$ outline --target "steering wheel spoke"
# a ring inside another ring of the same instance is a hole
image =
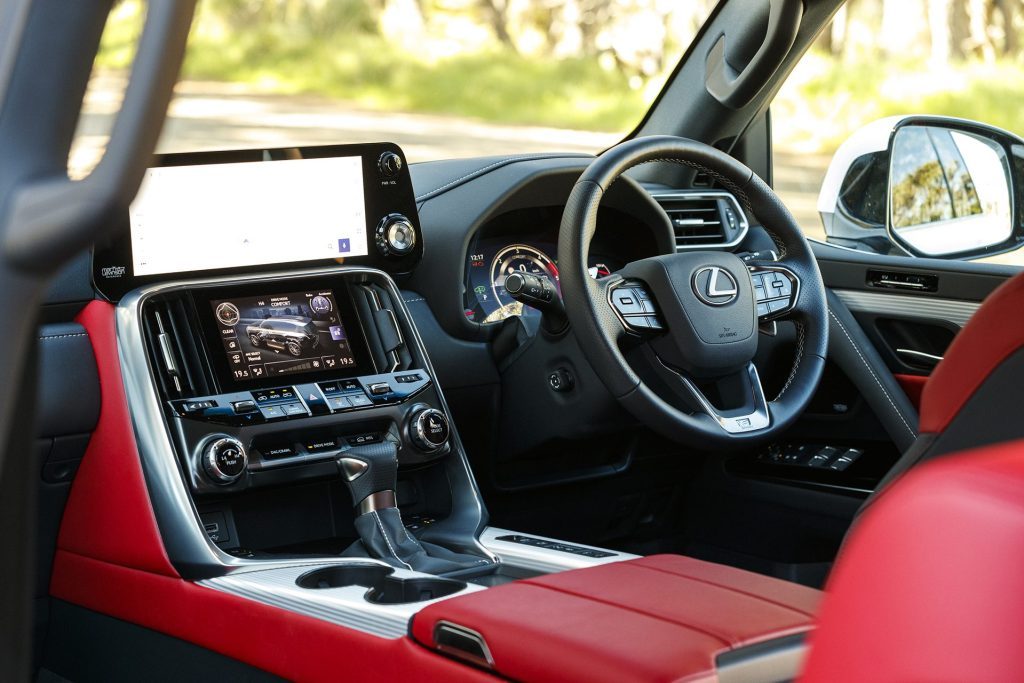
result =
[[[743,434],[765,429],[771,425],[771,415],[757,369],[753,363],[749,363],[744,367],[737,371],[711,381],[701,383],[681,372],[672,371],[677,377],[685,394],[696,410],[709,418],[727,435]],[[713,392],[718,400],[728,403],[728,408],[719,408],[708,396],[708,392]]]

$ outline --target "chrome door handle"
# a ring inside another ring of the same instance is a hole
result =
[[[936,355],[911,349],[897,348],[896,351],[897,355],[901,356],[908,360],[933,367],[943,360],[943,356]]]

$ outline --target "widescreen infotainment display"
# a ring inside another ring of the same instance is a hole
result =
[[[286,375],[345,370],[356,368],[357,360],[333,290],[325,289],[213,300],[209,302],[232,377],[235,381],[258,380]]]
[[[358,156],[286,160],[269,163],[230,163],[157,167],[148,170],[140,190],[129,211],[132,263],[134,276],[141,276],[364,256],[368,254],[366,214],[362,158]]]

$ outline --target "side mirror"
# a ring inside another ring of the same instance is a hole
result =
[[[869,124],[855,133],[839,148],[828,170],[819,199],[819,209],[829,242],[878,253],[900,253],[930,258],[970,259],[1012,251],[1024,246],[1024,141],[1012,134],[980,123],[943,117],[911,116],[888,118]]]
[[[1020,245],[1019,235],[1015,235],[1013,191],[1014,182],[1011,158],[1012,143],[989,131],[982,133],[960,124],[947,123],[909,122],[896,128],[891,138],[887,228],[892,240],[910,253],[917,256],[970,258],[1015,248]]]

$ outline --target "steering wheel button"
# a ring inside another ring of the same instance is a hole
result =
[[[628,289],[623,289],[613,292],[612,297],[613,304],[620,314],[626,316],[630,315],[641,314],[645,312],[642,305],[636,299],[632,291]]]
[[[769,312],[774,313],[779,312],[785,310],[789,305],[789,299],[779,299],[768,302]],[[759,304],[759,308],[760,306],[763,304]]]
[[[759,302],[757,305],[757,313],[758,317],[767,315],[771,312],[769,306],[767,302]]]

